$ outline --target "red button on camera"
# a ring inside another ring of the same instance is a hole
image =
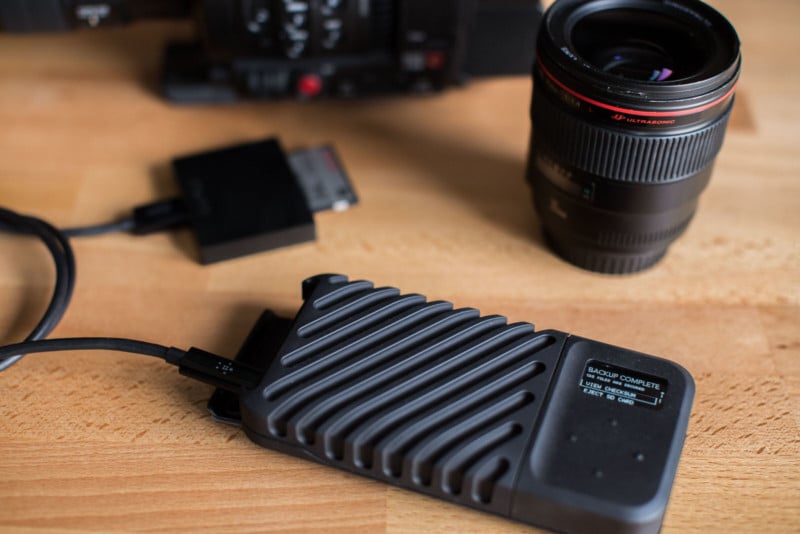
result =
[[[438,70],[442,69],[445,65],[446,59],[445,53],[440,51],[430,51],[426,53],[425,58],[426,67],[430,70]]]
[[[317,96],[322,92],[323,86],[322,80],[318,75],[312,74],[305,74],[298,79],[297,88],[299,94],[306,97],[313,97]]]

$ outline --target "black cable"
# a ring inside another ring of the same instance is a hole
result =
[[[178,362],[185,355],[185,351],[156,344],[134,340],[118,338],[62,338],[60,339],[29,341],[0,347],[0,360],[19,354],[66,351],[89,350],[104,350],[124,352],[155,357],[171,362]]]
[[[41,239],[52,256],[56,268],[55,287],[50,303],[41,320],[30,334],[26,337],[24,341],[34,341],[42,339],[49,335],[60,321],[67,309],[74,289],[76,274],[74,254],[68,237],[87,237],[116,232],[129,232],[144,234],[162,230],[184,223],[188,217],[182,202],[177,198],[149,204],[136,208],[132,217],[111,223],[60,230],[38,218],[22,214],[0,207],[0,230],[26,235],[34,235]],[[0,371],[5,370],[23,357],[23,353],[0,359]]]
[[[94,225],[65,228],[59,230],[63,235],[70,238],[92,237],[114,233],[131,233],[137,235],[145,235],[163,231],[187,224],[189,220],[189,214],[184,202],[179,196],[138,206],[133,209],[131,216],[115,221]],[[0,231],[22,234],[28,234],[33,233],[29,227],[21,225],[17,221],[11,222],[0,218]],[[25,216],[26,218],[41,222],[41,220],[31,216]],[[8,210],[3,210],[14,215],[20,215]]]
[[[0,373],[30,353],[84,350],[102,350],[119,351],[156,357],[178,366],[183,374],[229,391],[238,392],[243,388],[255,388],[259,383],[264,371],[193,347],[186,351],[180,349],[134,340],[118,338],[83,338],[43,339],[53,330],[65,313],[74,290],[76,273],[75,259],[67,235],[46,222],[37,218],[19,214],[0,206],[0,228],[23,234],[32,234],[42,239],[53,259],[56,270],[56,283],[50,303],[41,320],[23,342],[0,347]],[[177,220],[177,215],[184,216],[181,207],[173,201],[154,205],[153,210],[160,212],[148,220],[159,224],[169,221],[173,225]],[[72,230],[75,235],[96,235],[117,229],[115,225],[103,225]]]
[[[136,228],[136,222],[132,216],[118,221],[89,226],[65,228],[60,230],[66,237],[90,237],[114,233],[133,232]],[[32,233],[28,229],[19,227],[0,220],[0,231],[24,235]]]
[[[111,223],[82,227],[69,228],[61,231],[68,237],[89,237],[119,232],[131,233],[137,235],[145,235],[162,231],[189,223],[189,213],[182,198],[175,197],[138,206],[133,209],[131,216]]]
[[[18,214],[10,210],[0,208],[0,222],[16,231],[35,235],[41,239],[52,256],[56,271],[56,282],[50,302],[42,318],[25,340],[27,342],[43,339],[54,329],[64,315],[71,299],[75,283],[76,269],[74,255],[68,239],[63,233],[44,221],[33,217]],[[23,357],[24,353],[11,354],[0,360],[0,371],[5,370]]]
[[[120,338],[62,338],[58,339],[31,341],[0,347],[0,361],[22,353],[26,354],[48,352],[90,350],[107,350],[152,356],[179,367],[181,374],[238,394],[244,388],[255,388],[260,382],[264,370],[192,347],[188,351],[146,342]]]
[[[71,238],[80,237],[90,237],[114,233],[132,232],[136,226],[135,220],[131,217],[120,220],[120,221],[97,225],[81,227],[76,227],[63,229],[62,231],[66,236]]]

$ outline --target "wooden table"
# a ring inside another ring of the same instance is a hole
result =
[[[544,245],[524,177],[531,82],[525,78],[484,81],[439,96],[344,103],[249,103],[230,106],[184,107],[167,104],[153,90],[163,41],[190,31],[181,23],[144,24],[113,31],[29,37],[0,37],[0,205],[42,216],[60,226],[88,224],[114,219],[130,207],[174,193],[168,162],[175,156],[277,134],[288,148],[334,142],[363,201],[352,211],[319,215],[317,242],[202,268],[195,260],[190,234],[183,232],[141,238],[119,235],[74,241],[80,273],[74,301],[54,336],[121,336],[185,347],[193,345],[231,357],[264,307],[291,316],[300,304],[300,280],[319,272],[339,272],[501,314],[670,358],[687,367],[696,379],[697,393],[685,448],[664,526],[665,531],[797,532],[800,528],[800,172],[799,35],[800,4],[793,0],[717,0],[742,35],[745,63],[734,120],[694,223],[657,267],[635,276],[615,277],[586,273],[559,260]],[[162,362],[112,352],[31,355],[0,376],[0,524],[2,531],[194,531],[525,532],[529,527],[441,502],[256,447],[237,429],[212,422],[205,407],[211,388],[182,377]],[[0,337],[5,343],[23,338],[42,313],[52,287],[53,270],[42,246],[25,238],[0,236]]]

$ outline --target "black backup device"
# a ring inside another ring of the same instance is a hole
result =
[[[654,533],[660,530],[687,428],[695,387],[690,374],[674,362],[552,330],[536,332],[532,323],[508,324],[503,316],[483,316],[475,309],[453,309],[452,304],[361,281],[350,281],[343,275],[319,275],[303,282],[303,306],[292,321],[265,311],[242,348],[236,360],[264,373],[257,386],[234,393],[218,389],[208,404],[216,420],[241,425],[248,437],[259,445],[459,504],[556,531],[576,533]]]

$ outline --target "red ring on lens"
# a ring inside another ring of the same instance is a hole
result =
[[[612,111],[629,115],[649,117],[673,117],[689,115],[701,112],[714,107],[729,98],[734,92],[736,88],[736,84],[724,95],[718,99],[710,103],[697,107],[684,110],[663,112],[655,111],[645,111],[623,108],[607,104],[587,97],[573,90],[557,79],[543,64],[540,57],[537,55],[537,64],[544,74],[554,83],[560,88],[578,99],[595,106]]]

